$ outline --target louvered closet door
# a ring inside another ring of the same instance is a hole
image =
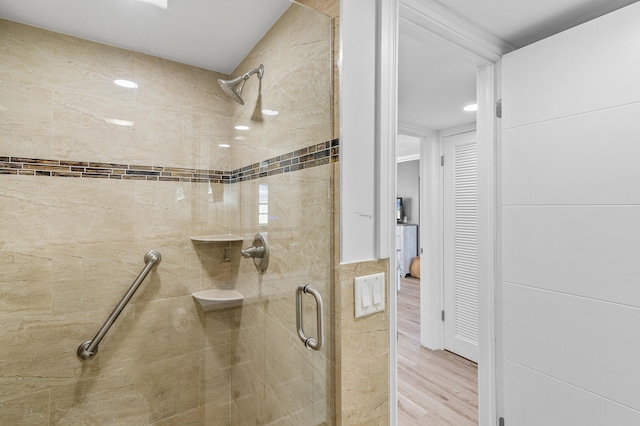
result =
[[[444,154],[444,317],[444,347],[448,350],[476,362],[478,358],[478,292],[477,281],[478,259],[477,252],[478,248],[477,209],[477,149],[474,132],[445,137],[443,142]]]

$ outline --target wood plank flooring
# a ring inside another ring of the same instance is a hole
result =
[[[403,278],[401,282],[401,288],[398,295],[398,426],[478,426],[477,385],[477,364],[446,351],[430,351],[419,344],[419,279]]]

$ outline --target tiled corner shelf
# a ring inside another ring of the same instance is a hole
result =
[[[200,304],[203,311],[218,310],[242,305],[244,296],[235,290],[227,289],[213,289],[199,292],[192,293],[192,297]]]
[[[220,234],[216,235],[208,235],[192,236],[191,239],[193,241],[206,243],[219,242],[228,242],[243,241],[243,238],[239,236],[231,234]]]

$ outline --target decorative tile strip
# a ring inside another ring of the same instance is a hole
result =
[[[339,161],[339,139],[329,141],[317,144],[230,171],[168,167],[144,165],[132,165],[112,163],[73,161],[0,156],[0,174],[39,176],[134,180],[213,183],[228,184],[257,179],[268,176],[296,171]]]

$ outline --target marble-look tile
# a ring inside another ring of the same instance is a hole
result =
[[[27,319],[18,323],[6,323],[0,325],[0,345],[3,349],[0,353],[0,400],[48,389],[55,386],[73,383],[79,378],[95,375],[102,361],[86,363],[77,358],[76,351],[80,343],[92,338],[108,316],[111,310],[56,315],[46,319]],[[115,343],[122,337],[122,331],[127,329],[132,309],[129,307],[124,310],[117,324],[111,329],[111,334],[104,339],[99,352],[107,356],[118,347]]]
[[[134,210],[135,220],[135,235],[136,241],[143,241],[163,239],[171,239],[179,241],[188,241],[190,237],[191,209],[191,204],[189,200],[192,196],[193,184],[181,182],[166,182],[161,185],[153,181],[137,181],[133,183],[135,187],[135,206]]]
[[[49,319],[52,309],[52,287],[51,283],[52,271],[52,262],[50,249],[45,249],[22,253],[4,250],[0,250],[0,322],[4,323],[11,322],[19,322],[25,319]]]
[[[143,253],[132,252],[127,243],[104,243],[100,244],[67,245],[54,248],[52,257],[53,279],[52,311],[56,314],[61,314],[108,309],[115,307],[144,266]],[[145,282],[142,286],[149,284]]]
[[[0,194],[7,202],[2,204],[0,208],[5,226],[0,229],[0,238],[4,249],[17,251],[30,250],[34,247],[54,246],[64,244],[79,244],[101,242],[119,242],[132,241],[134,233],[133,213],[130,207],[133,203],[133,193],[127,185],[131,182],[105,182],[88,179],[61,179],[46,181],[37,176],[4,176],[0,181]]]
[[[131,245],[130,252],[135,252],[135,258],[140,259],[136,269],[138,274],[144,265],[143,258],[146,252],[153,249],[161,253],[162,261],[153,268],[136,295],[136,303],[151,301],[157,301],[170,298],[189,296],[194,292],[201,290],[200,276],[201,272],[199,263],[195,255],[191,241],[184,239],[141,240]]]
[[[191,199],[187,200],[191,203],[192,218],[191,227],[191,235],[201,235],[234,234],[238,232],[238,226],[234,224],[237,222],[239,198],[239,193],[236,185],[216,184],[201,184],[192,184]]]
[[[236,325],[239,329],[238,339],[232,355],[232,364],[231,395],[233,402],[241,414],[241,418],[249,424],[255,424],[259,414],[259,403],[264,399],[265,393],[264,379],[265,335],[264,314],[249,304],[244,304],[236,319]]]
[[[106,424],[110,425],[129,424],[149,424],[171,417],[178,413],[187,412],[198,408],[199,388],[199,352],[173,358],[155,359],[150,352],[148,363],[138,364],[132,368],[123,368],[79,381],[69,385],[56,387],[51,398],[51,424],[59,425],[78,424]]]
[[[7,154],[30,157],[134,164],[142,162],[180,167],[229,169],[229,152],[211,148],[222,142],[228,142],[231,116],[230,101],[217,85],[216,79],[225,75],[185,65],[2,20],[0,31],[3,35],[0,44],[0,70],[10,78],[0,83],[0,93],[5,93],[0,104],[0,145]],[[137,81],[139,89],[125,89],[112,83],[117,78]],[[127,120],[131,125],[116,125],[108,120]]]
[[[231,421],[231,411],[230,402],[215,401],[204,406],[204,425],[235,426],[240,426],[239,423]]]
[[[103,373],[120,369],[135,369],[146,363],[184,356],[200,351],[205,346],[204,337],[203,316],[190,296],[185,296],[149,302],[130,304],[118,319],[101,344],[96,360],[90,360],[88,364]],[[125,315],[131,309],[133,313]],[[199,386],[199,381],[193,385]],[[106,316],[101,319],[106,321]]]
[[[198,408],[182,413],[151,424],[154,426],[204,426],[210,424],[205,419],[205,407],[198,407]],[[221,423],[219,424],[223,425],[226,423]]]
[[[47,38],[48,48],[45,54],[51,57],[51,65],[46,83],[55,90],[62,90],[68,93],[84,94],[101,99],[117,99],[127,102],[134,102],[136,94],[135,89],[126,89],[114,84],[114,80],[119,79],[134,80],[134,65],[133,52],[118,48],[77,38],[63,34],[37,29],[33,29],[29,37],[36,37],[43,36]]]
[[[204,290],[218,288],[226,289],[233,288],[232,281],[233,267],[239,263],[240,259],[240,251],[243,245],[239,242],[216,242],[216,243],[192,241],[193,249],[200,262],[201,273],[200,284],[200,289]],[[228,257],[229,261],[224,260]]]
[[[49,399],[50,395],[49,391],[45,391],[0,402],[0,424],[7,425],[42,426],[49,425]]]
[[[205,405],[214,403],[218,406],[228,408],[231,399],[231,349],[232,345],[228,343],[222,343],[215,346],[211,346],[203,351],[201,370],[201,379],[200,404]]]
[[[99,97],[83,94],[53,91],[53,156],[57,159],[82,161],[88,159],[98,162],[134,164],[157,164],[178,167],[191,167],[197,153],[192,146],[185,144],[185,130],[184,126],[188,113],[183,110],[145,106],[125,100]]]
[[[52,309],[55,314],[102,309],[115,306],[122,297],[145,266],[144,257],[146,252],[153,249],[159,251],[162,257],[161,262],[153,267],[132,298],[131,303],[139,303],[171,297],[184,297],[200,289],[200,268],[191,250],[190,243],[186,241],[152,240],[138,243],[74,245],[53,248],[53,284]]]
[[[151,421],[159,420],[170,416],[177,412],[182,412],[193,409],[199,405],[199,384],[200,370],[199,365],[200,353],[193,353],[174,358],[163,359],[151,364],[149,369],[141,374],[141,382],[145,384],[147,398],[150,402],[151,408]]]
[[[261,413],[262,417],[268,413],[264,410],[268,405],[272,405],[270,417],[277,417],[304,408],[305,396],[312,394],[312,378],[310,364],[309,350],[304,345],[295,333],[295,329],[286,330],[267,316],[265,326],[266,342],[264,365],[265,373],[264,379],[268,398],[278,402],[273,404],[266,404]],[[266,423],[273,420],[270,418],[262,419]]]
[[[229,114],[229,106],[231,101],[220,88],[217,82],[218,78],[228,79],[227,75],[139,53],[135,53],[135,65],[136,81],[139,85],[136,99],[140,104],[155,105],[162,107],[193,108],[199,110],[207,110],[216,115],[224,116]]]
[[[244,124],[251,127],[251,131],[234,134],[245,139],[234,140],[233,149],[234,167],[256,162],[307,146],[310,141],[329,140],[332,133],[331,122],[331,29],[329,17],[293,3],[278,21],[238,66],[232,75],[238,75],[262,63],[265,68],[264,76],[260,83],[248,81],[243,93],[245,106],[233,105],[234,111],[232,120],[234,124]],[[264,116],[259,112],[264,108],[280,111],[280,115],[274,117]],[[263,140],[269,140],[269,145],[262,144]]]
[[[9,155],[39,158],[52,158],[52,134],[53,130],[52,109],[52,91],[47,88],[36,86],[28,86],[10,79],[1,79],[0,84],[0,152],[4,155]],[[0,53],[0,63],[4,62],[5,57]],[[0,64],[0,73],[4,67]],[[0,52],[4,51],[1,47]]]
[[[338,17],[340,10],[340,4],[339,0],[296,0],[296,2],[311,8],[332,17]]]
[[[243,305],[219,310],[207,311],[204,315],[204,326],[205,340],[204,345],[205,349],[212,349],[221,356],[224,356],[233,354],[238,340],[240,331],[238,318],[242,315]]]
[[[249,426],[250,424],[244,417],[242,412],[241,412],[239,407],[232,401],[230,412],[230,424],[236,426]]]
[[[2,58],[0,62],[0,68],[4,77],[28,86],[35,86],[44,87],[49,79],[52,65],[52,58],[51,51],[54,47],[55,43],[52,38],[54,33],[3,19],[0,23],[0,54]]]
[[[338,138],[340,133],[339,120],[339,83],[340,79],[339,52],[340,41],[339,37],[340,33],[340,21],[339,17],[340,7],[340,0],[297,0],[297,2],[329,16],[333,18],[332,44],[332,61],[333,65],[332,72],[333,77],[332,82],[333,88],[332,92],[333,118],[333,138]]]
[[[337,339],[340,371],[339,380],[339,416],[343,425],[388,424],[388,399],[389,377],[388,367],[389,353],[389,321],[388,310],[360,318],[354,318],[353,279],[358,276],[381,272],[387,273],[388,264],[386,259],[382,260],[340,265],[340,279],[341,295],[339,317],[340,333]]]
[[[137,348],[138,362],[143,362],[151,356],[155,359],[161,360],[185,355],[200,350],[204,345],[204,330],[201,324],[201,316],[204,315],[194,303],[191,296],[187,296],[135,304],[135,325],[127,337],[131,345],[135,343]]]

